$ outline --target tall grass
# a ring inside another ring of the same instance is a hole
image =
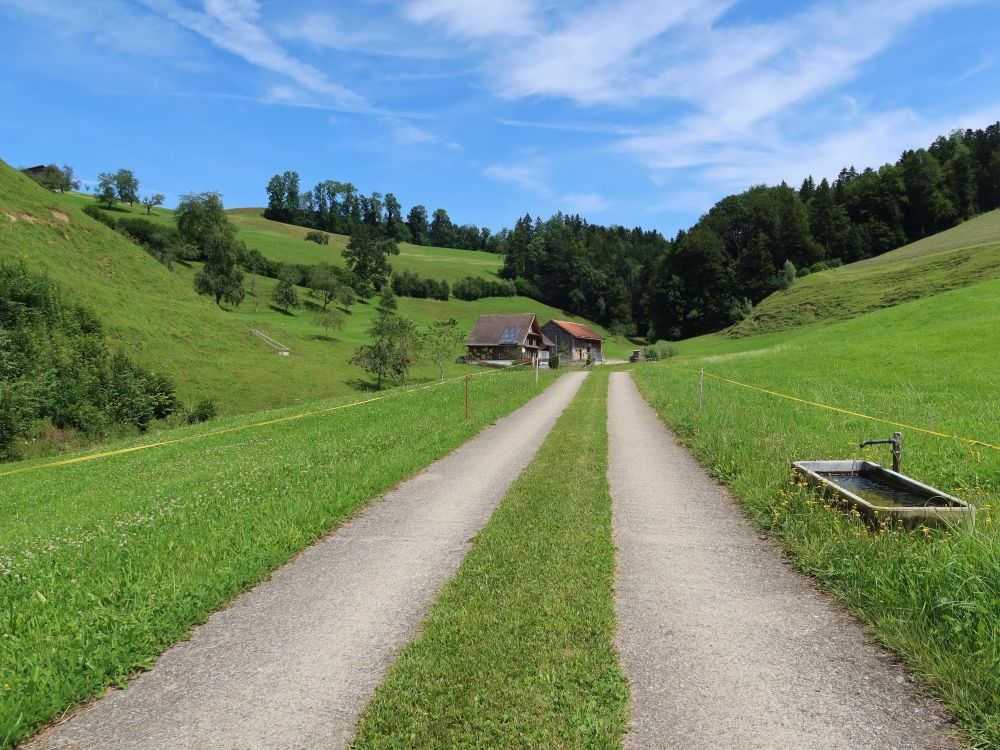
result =
[[[886,463],[889,454],[857,447],[861,439],[886,436],[895,428],[706,379],[703,412],[697,411],[697,375],[665,364],[635,367],[634,377],[650,403],[714,475],[730,485],[753,519],[781,540],[797,565],[858,613],[879,640],[905,657],[912,670],[944,700],[970,738],[984,747],[1000,747],[1000,539],[996,509],[1000,498],[1000,451],[905,430],[902,471],[972,502],[979,509],[975,531],[907,531],[896,528],[870,529],[861,519],[842,513],[790,482],[791,460],[863,457]],[[713,336],[680,346],[689,355],[672,364],[694,370],[700,367],[729,378],[865,414],[1000,444],[996,363],[1000,347],[995,335],[1000,311],[983,303],[997,298],[998,281],[885,310],[847,323],[730,343]]]
[[[444,748],[467,747],[512,748],[619,748],[626,726],[627,686],[611,642],[615,621],[612,597],[614,566],[610,497],[607,481],[608,446],[606,428],[607,368],[591,373],[535,458],[515,483],[487,526],[477,536],[471,551],[427,618],[422,636],[406,647],[362,719],[353,748]]]
[[[138,452],[0,478],[0,640],[0,747],[9,747],[72,705],[144,668],[192,626],[351,515],[366,502],[465,441],[483,427],[538,394],[533,372],[497,372],[472,379],[470,420],[464,419],[464,386],[461,380],[415,392],[397,391],[380,401],[245,430],[215,434],[215,429],[251,423],[251,416],[183,430],[166,437],[205,436]],[[315,406],[328,407],[348,402],[329,402]],[[544,372],[542,387],[554,376]]]

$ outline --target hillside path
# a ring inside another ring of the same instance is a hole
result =
[[[353,735],[356,721],[402,646],[412,638],[443,584],[454,574],[470,546],[471,537],[483,526],[514,480],[531,459],[583,381],[585,373],[567,373],[537,397],[389,493],[208,620],[190,638],[163,653],[154,669],[136,678],[126,690],[117,690],[25,746],[34,750],[98,748],[102,750],[286,750],[344,748]]]
[[[860,750],[915,750],[959,747],[949,735],[950,726],[935,701],[920,695],[888,653],[867,641],[861,624],[792,569],[777,550],[755,532],[726,490],[712,479],[686,449],[676,444],[626,373],[611,374],[609,399],[609,473],[618,564],[615,594],[619,625],[616,642],[631,688],[631,727],[625,748]]]

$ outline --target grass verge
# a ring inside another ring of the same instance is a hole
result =
[[[405,649],[364,714],[352,748],[543,747],[619,748],[626,728],[627,685],[612,644],[615,621],[612,592],[615,561],[611,530],[611,504],[607,478],[608,446],[606,424],[608,370],[592,372],[533,460],[476,540],[456,576],[448,583],[425,622],[422,635]]]
[[[537,394],[534,372],[494,372],[472,380],[470,420],[464,418],[464,383],[460,380],[415,392],[397,391],[380,401],[239,431],[218,433],[218,429],[248,423],[247,416],[158,436],[162,438],[205,434],[195,440],[164,445],[139,452],[0,478],[0,641],[0,747],[8,748],[72,705],[150,665],[161,652],[187,633],[188,629],[383,492]],[[335,406],[344,401],[316,404],[314,409]],[[547,385],[555,373],[542,372]]]
[[[979,747],[1000,748],[1000,542],[994,512],[1000,456],[986,449],[912,432],[907,432],[902,471],[973,502],[979,510],[975,532],[870,528],[857,517],[839,511],[789,480],[791,460],[863,457],[885,464],[888,454],[861,451],[857,445],[862,438],[885,437],[893,428],[706,379],[704,411],[697,413],[697,375],[662,366],[640,366],[633,372],[641,391],[665,421],[714,476],[729,484],[754,521],[780,540],[797,565],[856,613],[880,642],[902,655],[917,677],[943,699],[966,735]],[[879,335],[884,329],[872,321],[871,341],[853,341],[841,330],[842,348],[838,357],[820,356],[788,337],[784,348],[770,347],[766,357],[705,358],[684,363],[766,388],[883,417],[997,441],[995,426],[978,410],[979,398],[990,391],[975,369],[946,378],[914,355],[914,337],[904,335],[894,341]],[[879,362],[893,362],[897,381],[887,381],[880,372]],[[961,360],[954,356],[937,362],[939,367]]]

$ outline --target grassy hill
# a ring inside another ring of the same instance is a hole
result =
[[[789,482],[789,465],[792,460],[866,457],[885,465],[890,457],[884,448],[859,449],[861,439],[889,437],[895,426],[794,401],[713,378],[719,376],[753,386],[895,422],[1000,445],[1000,371],[995,364],[1000,360],[1000,278],[840,321],[734,340],[720,333],[679,343],[680,357],[665,365],[641,365],[634,371],[641,388],[664,419],[714,474],[731,486],[756,522],[779,538],[800,568],[812,575],[866,621],[877,638],[901,654],[919,677],[944,699],[970,736],[986,747],[1000,747],[1000,599],[1000,449],[935,436],[904,427],[903,472],[974,503],[978,509],[975,532],[869,529],[861,520],[837,511]],[[697,408],[698,369],[707,370],[703,411]]]
[[[305,307],[288,315],[268,305],[272,281],[264,278],[257,306],[250,297],[236,311],[224,311],[193,291],[194,264],[169,271],[140,248],[81,212],[93,199],[85,195],[53,195],[8,166],[0,162],[0,258],[20,260],[75,294],[78,301],[95,310],[112,336],[138,363],[172,376],[184,401],[204,396],[216,398],[222,412],[245,412],[352,393],[368,384],[363,371],[346,363],[356,347],[365,342],[375,306],[358,302],[347,311],[345,328],[328,337],[313,321],[316,312]],[[323,259],[343,264],[338,249],[347,240],[335,237],[328,248],[301,240],[305,230],[267,221],[250,211],[231,214],[240,231],[240,236],[270,259],[311,263]],[[468,331],[479,314],[499,312],[534,312],[543,320],[567,314],[530,299],[516,297],[444,302],[400,298],[399,310],[422,326],[436,319],[454,317]],[[493,276],[501,261],[490,254],[408,246],[392,265],[437,278],[456,278],[466,275]],[[251,327],[262,330],[292,349],[291,357],[276,357],[264,343],[248,334]],[[428,380],[437,375],[433,367],[424,364],[413,371],[412,380]],[[153,220],[172,224],[170,210],[155,209]],[[144,209],[118,206],[116,213],[144,215]],[[625,346],[610,344],[609,355],[623,354]],[[449,365],[449,373],[463,371],[460,365]]]
[[[867,312],[1000,277],[1000,209],[971,220],[954,228],[874,258],[800,278],[787,290],[774,293],[756,306],[749,316],[729,329],[728,335],[734,338],[789,329],[818,322],[850,319]]]

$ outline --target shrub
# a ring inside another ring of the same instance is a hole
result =
[[[323,231],[311,230],[305,236],[303,240],[313,242],[320,245],[329,245],[329,235]]]
[[[217,416],[217,407],[215,401],[210,398],[204,398],[197,403],[188,415],[188,420],[189,424],[195,424],[207,421]]]
[[[671,343],[661,340],[648,347],[644,350],[645,356],[647,360],[666,360],[675,357],[678,353],[677,348]]]
[[[466,276],[455,282],[451,291],[456,298],[468,301],[489,297],[511,297],[516,295],[515,283],[508,281],[493,281],[471,276]]]
[[[117,223],[116,219],[98,206],[94,204],[88,204],[82,209],[85,214],[113,229],[117,229]]]
[[[549,361],[549,369],[558,369],[561,365],[560,354],[550,354]]]
[[[796,269],[794,265],[790,260],[786,260],[782,269],[778,272],[777,281],[779,289],[785,290],[791,287],[796,278]]]
[[[140,368],[122,354],[111,354],[99,321],[92,312],[65,299],[61,291],[45,278],[28,271],[23,265],[0,264],[0,458],[15,457],[17,440],[37,435],[37,426],[46,421],[59,430],[72,429],[94,437],[103,436],[115,425],[128,425],[144,431],[151,420],[164,418],[178,408],[173,386],[168,379]]]

